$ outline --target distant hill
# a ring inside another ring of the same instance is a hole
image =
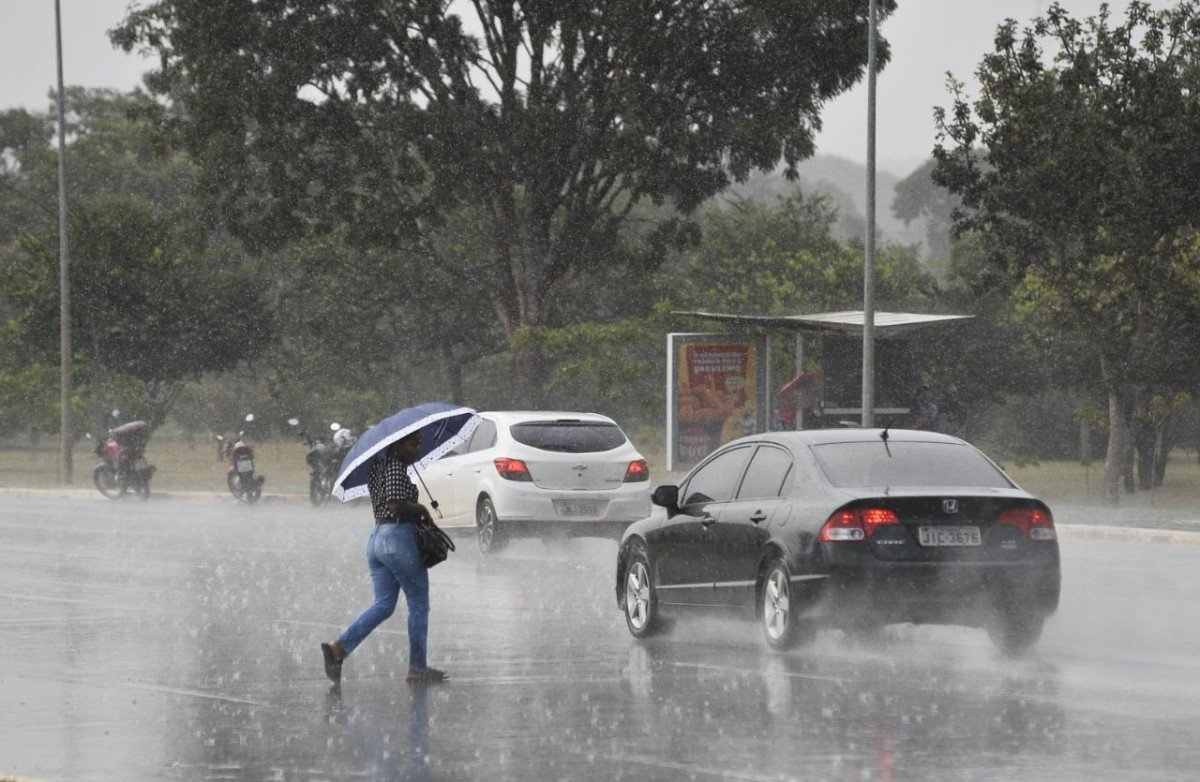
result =
[[[733,186],[729,191],[736,196],[755,200],[772,198],[792,193],[798,184],[803,194],[823,193],[828,195],[839,208],[839,220],[836,231],[840,238],[865,238],[866,186],[866,166],[860,163],[831,155],[817,155],[799,165],[799,183],[790,182],[784,177],[782,170],[768,174],[755,174],[745,183]],[[884,241],[921,245],[924,251],[925,227],[922,221],[915,221],[908,226],[893,216],[891,208],[896,186],[902,177],[891,172],[876,168],[876,218],[878,231]]]

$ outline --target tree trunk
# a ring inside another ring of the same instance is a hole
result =
[[[1174,429],[1171,425],[1170,417],[1168,417],[1159,428],[1156,437],[1153,482],[1153,488],[1160,488],[1163,484],[1169,455],[1174,446]]]
[[[1122,481],[1125,492],[1131,494],[1137,491],[1135,474],[1136,438],[1137,434],[1134,424],[1138,391],[1126,388],[1120,395],[1123,416],[1122,421],[1124,426],[1122,460]]]
[[[514,352],[513,357],[514,374],[520,390],[522,403],[530,405],[535,409],[546,406],[547,364],[542,346],[537,338],[524,339]]]
[[[1115,387],[1110,387],[1108,394],[1109,432],[1104,471],[1104,491],[1109,502],[1115,505],[1119,503],[1121,480],[1124,470],[1126,443],[1126,432],[1124,410],[1120,393]]]
[[[537,333],[545,323],[545,290],[544,269],[548,261],[545,241],[522,241],[518,225],[527,222],[527,215],[519,211],[513,183],[505,176],[498,181],[497,192],[492,202],[493,235],[496,243],[497,262],[502,282],[493,299],[494,306],[509,341],[515,394],[522,406],[533,408],[542,407],[545,397],[546,365],[544,352]]]
[[[1137,488],[1144,491],[1153,489],[1156,463],[1156,447],[1158,439],[1156,428],[1144,410],[1142,414],[1136,415],[1133,422],[1134,436],[1134,442],[1136,449],[1137,475]]]
[[[455,357],[452,347],[446,340],[440,344],[444,369],[451,396],[451,401],[457,404],[463,404],[464,400],[463,373],[462,363]]]

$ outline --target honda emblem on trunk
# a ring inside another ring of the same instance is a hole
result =
[[[944,513],[949,514],[956,514],[959,510],[959,503],[957,499],[952,498],[948,498],[942,500],[942,505]]]

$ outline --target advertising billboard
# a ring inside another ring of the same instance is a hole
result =
[[[768,415],[768,383],[767,338],[763,336],[740,336],[674,333],[668,335],[668,393],[667,470],[675,471],[688,469],[717,447],[738,437],[766,430]]]

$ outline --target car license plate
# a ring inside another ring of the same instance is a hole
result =
[[[565,500],[554,500],[554,505],[557,513],[561,516],[595,516],[599,514],[601,505],[599,502],[589,501]]]
[[[922,546],[978,546],[982,544],[980,529],[975,526],[923,526],[918,528],[919,541]]]
[[[252,459],[239,459],[236,464],[236,468],[239,473],[252,473],[254,470],[254,464]]]

